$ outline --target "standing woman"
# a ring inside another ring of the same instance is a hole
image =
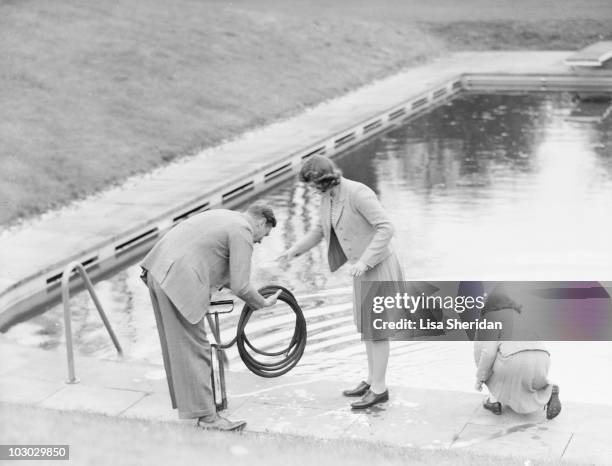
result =
[[[314,155],[304,162],[300,172],[300,180],[313,187],[321,193],[320,214],[318,223],[308,234],[281,255],[281,259],[291,260],[312,248],[325,238],[327,245],[329,267],[333,273],[346,262],[350,263],[349,273],[353,276],[353,302],[354,320],[357,330],[361,334],[361,303],[360,288],[361,282],[372,281],[404,281],[400,262],[389,245],[394,232],[394,228],[373,191],[364,184],[344,178],[334,162],[324,156]],[[385,380],[389,354],[389,340],[365,340],[368,364],[367,380],[360,382],[355,388],[342,392],[346,397],[363,397],[351,405],[353,409],[363,409],[388,401],[389,395]]]

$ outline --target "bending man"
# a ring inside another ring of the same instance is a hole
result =
[[[233,293],[255,309],[275,305],[279,293],[265,298],[249,283],[253,243],[260,243],[277,223],[272,209],[262,202],[255,202],[243,213],[222,209],[216,209],[197,214],[174,227],[156,244],[142,262],[143,274],[150,292],[161,344],[164,364],[173,408],[178,409],[179,419],[197,419],[197,425],[203,428],[221,430],[240,430],[247,424],[243,421],[232,422],[218,415],[214,403],[211,382],[211,348],[205,332],[204,320],[210,301],[211,291],[222,286],[229,286]]]

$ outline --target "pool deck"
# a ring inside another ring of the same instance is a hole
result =
[[[442,82],[463,76],[495,76],[507,79],[540,76],[577,79],[597,78],[606,89],[612,89],[612,69],[596,70],[573,69],[562,63],[572,52],[467,52],[450,55],[379,81],[310,109],[295,117],[251,132],[219,146],[208,149],[146,175],[130,179],[123,185],[28,222],[24,225],[0,233],[0,328],[13,317],[11,309],[16,307],[27,308],[32,295],[49,293],[49,277],[56,276],[73,259],[82,262],[93,257],[100,261],[117,255],[117,241],[155,226],[162,232],[172,225],[172,214],[207,193],[219,202],[211,202],[211,207],[220,204],[222,190],[251,176],[262,178],[264,170],[290,156],[378,115],[383,115],[395,106],[432,90]],[[547,82],[545,78],[537,77],[544,87]],[[292,161],[294,169],[299,160]]]
[[[341,389],[357,381],[343,382],[286,375],[276,379],[262,379],[248,372],[230,372],[228,378],[229,407],[227,417],[248,420],[247,431],[336,439],[356,439],[374,444],[383,443],[399,447],[466,450],[484,454],[515,457],[521,461],[541,459],[596,464],[608,464],[612,455],[612,444],[609,440],[612,415],[612,406],[571,402],[563,402],[563,412],[553,421],[546,421],[543,412],[527,415],[517,415],[506,409],[502,416],[496,416],[480,407],[483,395],[477,393],[404,387],[390,387],[391,400],[380,408],[354,413],[348,407],[349,400],[340,395]],[[12,403],[27,404],[51,409],[98,413],[123,418],[136,418],[161,422],[192,424],[194,421],[181,421],[170,407],[168,391],[162,366],[133,362],[107,361],[77,355],[76,364],[80,384],[65,385],[66,373],[65,354],[61,351],[49,351],[17,345],[0,336],[0,403]]]

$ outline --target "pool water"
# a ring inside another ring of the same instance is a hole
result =
[[[407,279],[456,280],[612,280],[612,129],[611,102],[580,102],[570,93],[533,93],[510,95],[465,95],[346,154],[338,162],[346,177],[363,182],[375,190],[396,228],[394,246],[401,256]],[[349,385],[364,378],[365,352],[352,323],[351,280],[345,267],[333,274],[328,271],[324,243],[288,265],[274,259],[312,226],[317,216],[318,195],[298,182],[288,182],[262,196],[274,205],[278,220],[277,229],[256,248],[253,260],[254,281],[259,285],[279,283],[295,291],[308,322],[309,340],[304,357],[292,375],[346,380]],[[393,342],[388,375],[388,384],[471,391],[475,372],[470,342]],[[139,279],[139,269],[136,265],[95,286],[128,358],[161,364],[161,352],[147,290]],[[563,386],[564,398],[605,403],[612,376],[612,342],[551,342],[552,364],[551,377]],[[82,293],[73,299],[75,352],[103,358],[114,358],[114,349],[88,296]],[[61,351],[64,343],[61,305],[8,331],[7,336],[20,343]],[[257,313],[248,328],[256,344],[274,349],[287,343],[294,319],[281,307]],[[240,310],[222,318],[223,337],[230,339]],[[230,354],[231,370],[246,370],[233,350]]]

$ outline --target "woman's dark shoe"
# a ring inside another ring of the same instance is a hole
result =
[[[502,413],[502,407],[500,402],[490,402],[488,398],[483,402],[483,407],[488,410],[497,415],[501,415]]]
[[[359,383],[359,384],[356,388],[342,391],[342,394],[347,397],[356,397],[365,395],[368,390],[369,390],[370,386],[367,382],[363,381]]]
[[[559,385],[553,385],[552,392],[551,396],[546,406],[546,419],[550,420],[556,417],[560,413],[562,409],[561,404],[559,397]]]
[[[362,399],[358,401],[351,404],[352,409],[365,409],[373,406],[377,404],[387,402],[389,399],[389,393],[387,389],[382,394],[377,394],[372,391],[368,389]]]

